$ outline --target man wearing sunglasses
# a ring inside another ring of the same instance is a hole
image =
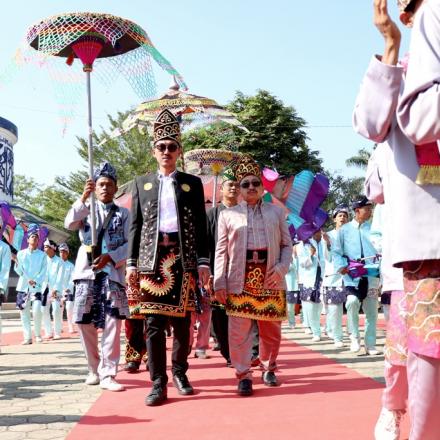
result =
[[[279,350],[281,337],[281,321],[286,319],[285,276],[288,271],[292,258],[292,244],[284,213],[280,207],[262,201],[264,191],[261,179],[261,171],[253,159],[245,155],[238,164],[235,173],[236,179],[240,184],[240,191],[243,201],[238,205],[220,212],[218,223],[218,239],[215,257],[214,286],[216,300],[225,305],[229,320],[229,344],[231,361],[236,371],[236,376],[239,381],[237,393],[242,396],[252,396],[252,374],[251,370],[252,348],[257,326],[259,332],[260,360],[264,370],[262,377],[265,386],[277,386],[278,382],[275,373],[277,366],[276,362]]]
[[[147,346],[149,371],[153,387],[145,402],[149,406],[161,405],[167,398],[166,349],[165,329],[169,319],[173,328],[172,371],[174,384],[181,395],[193,395],[193,389],[187,377],[191,314],[193,310],[197,281],[203,286],[208,284],[210,274],[207,241],[207,229],[203,187],[201,180],[197,177],[178,171],[175,166],[182,151],[179,122],[169,110],[165,109],[158,116],[154,125],[153,154],[158,163],[158,172],[135,178],[132,195],[132,216],[130,229],[126,279],[129,286],[129,306],[132,315],[144,315],[147,320]]]

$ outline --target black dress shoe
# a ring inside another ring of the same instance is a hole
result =
[[[134,361],[130,361],[125,365],[124,370],[125,371],[129,373],[135,373],[139,371],[139,367],[140,365],[139,363]]]
[[[174,376],[173,377],[173,382],[178,391],[179,395],[192,395],[194,392],[193,388],[189,382],[189,381],[186,375],[176,375]]]
[[[154,384],[152,389],[150,393],[146,398],[144,403],[148,406],[158,406],[165,402],[167,399],[167,386],[165,385],[158,384]]]
[[[239,381],[239,382],[237,391],[240,396],[250,396],[253,394],[252,381],[253,380],[247,379],[243,379]]]
[[[264,373],[263,371],[262,377],[263,381],[266,386],[273,387],[278,385],[278,382],[275,373],[271,371],[265,371]]]

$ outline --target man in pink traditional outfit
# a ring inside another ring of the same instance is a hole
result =
[[[403,268],[405,297],[401,300],[402,312],[406,318],[408,353],[409,408],[411,420],[410,440],[439,440],[440,433],[440,235],[438,231],[440,214],[440,156],[438,144],[440,137],[440,121],[438,114],[440,71],[440,0],[399,0],[402,22],[413,26],[409,63],[404,84],[403,80],[404,68],[397,65],[401,37],[399,30],[388,14],[386,0],[375,0],[375,23],[385,39],[385,51],[383,57],[373,57],[361,87],[354,113],[354,126],[359,133],[371,140],[385,143],[379,147],[382,151],[376,158],[383,173],[381,185],[375,185],[374,176],[370,175],[369,185],[376,201],[385,201],[390,213],[388,228],[393,232],[390,238],[390,258],[392,265]],[[384,436],[380,438],[399,438],[390,436]],[[377,183],[382,177],[377,176]]]

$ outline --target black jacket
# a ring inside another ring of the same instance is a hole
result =
[[[214,272],[215,252],[218,238],[218,219],[220,212],[228,208],[221,203],[220,203],[215,207],[211,208],[207,213],[208,231],[208,244],[210,259],[210,264],[211,274],[215,273]]]
[[[132,196],[131,223],[129,231],[127,265],[129,267],[137,267],[140,273],[154,273],[157,267],[157,249],[159,230],[159,194],[160,180],[157,173],[150,174],[136,178],[133,185]],[[197,269],[198,265],[209,265],[209,252],[207,244],[207,227],[203,187],[201,180],[195,176],[177,171],[174,177],[175,200],[177,208],[181,257],[184,270],[192,270]]]

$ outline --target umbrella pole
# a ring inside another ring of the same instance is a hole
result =
[[[88,114],[88,148],[89,170],[89,175],[90,179],[93,179],[94,166],[93,163],[93,158],[92,121],[91,91],[91,72],[86,70],[87,86]],[[93,191],[90,195],[90,204],[91,226],[91,233],[92,247],[96,246],[97,242],[96,231],[96,216],[95,195]]]
[[[212,207],[216,207],[217,203],[216,199],[217,195],[217,188],[218,176],[216,173],[214,176],[213,199]]]

